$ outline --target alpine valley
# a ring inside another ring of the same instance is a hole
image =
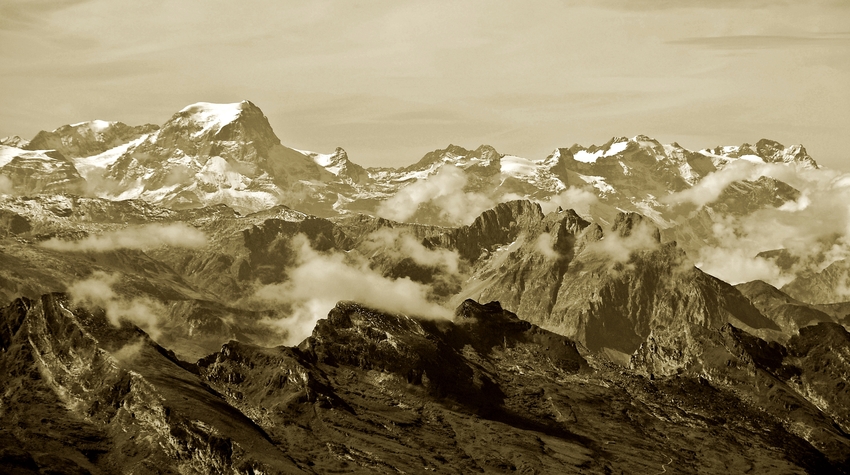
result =
[[[0,141],[0,469],[9,474],[298,473],[850,473],[850,175],[820,167],[801,145],[786,146],[771,140],[694,151],[645,136],[613,138],[603,145],[558,147],[546,158],[522,158],[482,145],[472,151],[455,145],[432,151],[405,168],[363,168],[341,148],[326,154],[284,146],[259,107],[245,100],[235,104],[197,103],[184,108],[160,126],[94,120]]]

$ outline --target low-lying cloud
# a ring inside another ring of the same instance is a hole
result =
[[[822,270],[834,261],[850,258],[850,174],[828,169],[815,169],[789,164],[762,164],[744,161],[739,161],[709,175],[691,189],[668,196],[665,201],[669,203],[692,203],[698,206],[704,206],[716,200],[727,186],[737,181],[769,177],[786,183],[801,192],[799,197],[776,208],[763,208],[745,216],[715,216],[709,242],[700,248],[694,257],[700,269],[733,284],[759,279],[779,287],[791,281],[801,272]],[[782,249],[795,262],[790,268],[779,266],[774,258],[758,257],[760,252]]]
[[[587,246],[586,251],[603,256],[615,263],[625,263],[629,261],[633,253],[643,251],[658,249],[660,244],[655,226],[645,221],[640,221],[632,227],[629,233],[625,236],[615,231],[608,231],[601,240],[592,243]]]
[[[312,249],[307,238],[302,235],[296,235],[291,244],[298,254],[295,267],[287,272],[289,279],[283,283],[264,286],[254,294],[258,300],[292,306],[291,315],[275,320],[264,321],[286,333],[286,344],[297,344],[309,335],[319,319],[327,317],[328,312],[341,300],[351,300],[382,311],[434,319],[451,319],[452,312],[431,300],[429,287],[413,281],[408,278],[390,279],[370,268],[366,260],[338,252],[322,253]]]
[[[76,306],[87,305],[103,308],[110,323],[118,328],[123,320],[137,325],[150,335],[154,340],[160,336],[159,318],[167,312],[160,303],[144,297],[124,298],[118,295],[113,289],[114,285],[118,283],[120,277],[116,274],[110,274],[100,271],[96,271],[89,278],[77,281],[68,287],[68,292],[71,297],[72,304]]]
[[[562,256],[553,248],[554,238],[550,233],[541,233],[535,241],[535,250],[545,258],[548,260],[556,260]]]
[[[83,239],[75,241],[68,241],[56,238],[52,238],[39,244],[43,247],[59,251],[82,252],[104,252],[122,249],[149,249],[164,246],[195,248],[203,246],[207,243],[207,237],[202,231],[183,223],[164,224],[148,224],[136,226],[130,226],[119,230],[109,231],[99,235],[91,235]]]
[[[382,253],[396,259],[410,258],[418,265],[442,270],[450,274],[457,274],[460,258],[457,252],[444,249],[430,249],[424,246],[415,236],[401,229],[391,228],[381,228],[367,236],[361,246],[367,251]]]
[[[9,195],[14,195],[15,193],[14,186],[12,182],[8,177],[4,175],[0,175],[0,195],[4,194]]]
[[[469,224],[484,211],[496,205],[500,201],[493,197],[480,193],[463,191],[468,179],[462,170],[452,165],[443,165],[437,173],[425,179],[419,180],[401,189],[393,196],[382,203],[377,210],[378,216],[397,221],[407,221],[419,210],[421,205],[431,205],[437,208],[441,218],[455,225]]]
[[[572,209],[578,214],[584,216],[589,216],[591,207],[599,203],[599,199],[595,193],[586,189],[571,186],[566,190],[557,195],[553,196],[547,200],[539,202],[544,213],[548,213],[554,211],[559,207],[563,209]]]

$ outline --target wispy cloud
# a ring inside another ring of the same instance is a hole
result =
[[[105,252],[120,249],[145,249],[166,246],[195,248],[205,245],[207,241],[206,235],[201,231],[182,223],[174,223],[169,225],[151,224],[129,227],[96,235],[91,235],[78,241],[67,241],[56,238],[52,238],[41,243],[42,247],[60,251],[83,252]]]
[[[137,297],[130,299],[123,298],[112,289],[119,282],[119,275],[96,271],[89,278],[78,280],[67,288],[75,307],[85,304],[103,308],[110,323],[118,328],[123,320],[137,325],[148,333],[152,338],[157,339],[160,335],[159,320],[166,312],[160,303],[144,297]]]
[[[8,30],[23,29],[39,22],[44,21],[45,16],[88,1],[90,0],[4,0],[0,5],[0,30]]]
[[[480,193],[462,191],[467,183],[467,176],[459,169],[451,165],[445,165],[435,174],[431,176],[426,180],[420,180],[403,188],[396,194],[380,205],[377,214],[385,218],[400,221],[406,221],[416,214],[422,205],[431,205],[437,208],[442,218],[454,224],[468,224],[484,211],[495,205],[498,200],[490,196]]]
[[[720,50],[740,50],[753,49],[782,48],[798,46],[807,46],[822,45],[828,43],[842,43],[850,41],[850,33],[831,33],[805,36],[801,35],[739,35],[692,37],[669,41],[668,44],[691,45]]]
[[[310,334],[318,320],[325,317],[337,302],[344,300],[353,300],[384,311],[434,319],[451,319],[451,311],[432,301],[428,286],[415,282],[408,278],[392,279],[384,276],[369,267],[368,261],[337,252],[321,253],[313,249],[305,235],[299,234],[292,241],[292,247],[297,253],[297,265],[288,271],[289,280],[280,284],[271,284],[256,290],[255,299],[265,302],[292,306],[292,313],[284,318],[263,320],[273,329],[277,329],[284,333],[287,344],[297,344]],[[419,258],[445,265],[445,256],[424,253],[420,250]]]
[[[702,0],[606,0],[598,1],[578,0],[573,3],[590,3],[612,9],[635,10],[711,9],[715,10],[724,9],[750,9],[776,7],[786,7],[798,3],[790,0],[714,0],[710,1]],[[808,3],[815,5],[839,7],[846,7],[848,3],[842,0],[812,0]]]

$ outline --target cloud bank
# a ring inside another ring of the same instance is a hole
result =
[[[541,233],[537,238],[535,242],[535,250],[547,260],[555,260],[562,256],[553,248],[553,236],[549,233]]]
[[[700,248],[696,256],[696,265],[706,272],[733,284],[759,279],[780,287],[794,279],[798,273],[809,271],[819,271],[838,260],[850,258],[850,174],[828,169],[814,169],[782,164],[761,164],[743,161],[738,161],[706,177],[691,189],[667,196],[666,203],[690,203],[702,207],[714,202],[727,186],[739,180],[754,180],[764,176],[784,182],[798,190],[799,197],[776,208],[764,208],[742,217],[729,216],[721,217],[715,216],[709,243]],[[794,264],[790,268],[778,265],[775,258],[756,256],[761,252],[779,249],[793,257]]]
[[[96,271],[89,278],[77,281],[68,287],[68,292],[71,297],[72,304],[76,306],[87,305],[103,308],[110,323],[118,328],[123,320],[137,325],[150,335],[153,339],[157,339],[161,333],[159,326],[159,317],[166,314],[166,310],[158,302],[142,297],[127,299],[121,297],[112,289],[119,279],[118,274],[110,274],[100,271]]]
[[[590,208],[600,202],[597,195],[587,189],[571,186],[566,190],[557,195],[553,196],[547,200],[538,202],[541,206],[542,210],[545,214],[554,211],[559,207],[563,209],[572,209],[578,214],[584,216],[590,215]]]
[[[498,203],[497,199],[481,193],[462,191],[469,181],[462,170],[452,165],[443,165],[437,173],[425,179],[419,180],[403,188],[395,195],[381,203],[377,211],[378,216],[397,221],[407,221],[424,205],[431,205],[438,209],[439,217],[455,225],[469,224],[484,211],[494,206]]]
[[[352,257],[342,253],[321,253],[311,248],[308,238],[300,234],[294,237],[291,245],[297,253],[296,266],[288,271],[289,280],[283,283],[264,286],[255,293],[255,297],[261,301],[290,305],[292,309],[290,316],[274,320],[265,320],[266,323],[286,333],[287,344],[297,344],[309,335],[319,319],[325,318],[330,310],[341,300],[351,300],[390,313],[399,313],[433,319],[450,319],[453,312],[430,300],[429,287],[415,282],[408,278],[390,279],[371,269],[365,259]]]
[[[362,245],[365,250],[373,252],[381,252],[395,259],[411,258],[417,265],[439,269],[451,274],[457,274],[460,259],[457,252],[444,249],[428,249],[417,239],[411,234],[400,229],[388,228],[382,228],[367,236]]]
[[[10,195],[14,194],[14,187],[12,181],[8,177],[4,175],[0,175],[0,194],[5,194]]]
[[[661,243],[657,240],[657,230],[655,226],[645,221],[640,221],[633,227],[628,235],[624,236],[615,231],[608,231],[601,240],[591,243],[586,247],[587,251],[604,257],[615,263],[627,263],[634,252],[644,251],[658,249]]]
[[[173,223],[168,225],[154,224],[148,224],[137,226],[130,226],[126,228],[113,231],[109,231],[99,235],[92,235],[77,241],[66,241],[54,237],[39,244],[43,247],[59,251],[82,252],[105,252],[120,249],[147,249],[165,246],[193,248],[201,247],[207,243],[207,238],[204,233],[184,223]]]

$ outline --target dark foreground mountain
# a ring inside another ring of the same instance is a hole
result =
[[[495,302],[484,305],[467,300],[458,307],[454,321],[432,321],[378,312],[353,303],[339,303],[300,346],[265,348],[233,341],[194,364],[183,362],[132,326],[112,327],[100,310],[74,307],[63,294],[49,294],[35,300],[19,299],[2,310],[0,367],[3,381],[0,463],[7,473],[328,473],[332,472],[547,473],[682,473],[779,472],[844,473],[850,452],[845,419],[831,419],[829,414],[847,414],[847,398],[831,397],[825,413],[804,399],[786,381],[791,380],[807,391],[825,370],[835,385],[847,368],[848,334],[838,326],[817,326],[787,346],[772,345],[730,327],[700,340],[706,354],[721,355],[724,363],[700,371],[691,366],[669,376],[652,365],[635,360],[634,370],[625,371],[585,360],[570,340],[520,320]],[[740,378],[761,378],[742,390]],[[753,398],[774,402],[765,412]],[[811,344],[829,338],[829,351]]]

